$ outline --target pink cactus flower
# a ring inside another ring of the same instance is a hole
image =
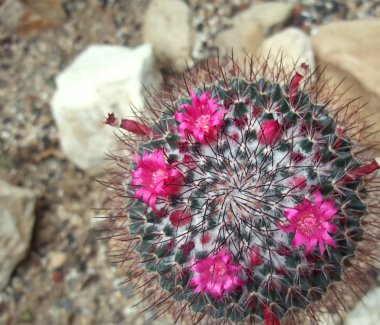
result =
[[[254,246],[251,248],[250,259],[250,265],[253,267],[259,266],[259,265],[263,264],[264,260],[261,254],[261,251],[259,247],[258,246]]]
[[[290,102],[293,106],[294,105],[297,93],[298,92],[301,81],[303,80],[305,75],[308,71],[309,70],[309,66],[307,64],[303,63],[302,63],[300,67],[300,71],[297,71],[295,75],[293,77],[291,81],[289,92]]]
[[[190,269],[197,275],[191,279],[190,284],[192,286],[196,286],[194,292],[209,292],[215,299],[222,296],[224,292],[230,293],[245,283],[236,273],[243,267],[232,264],[232,254],[228,252],[226,248],[224,247],[216,254],[203,259],[204,260],[196,260]]]
[[[311,252],[318,243],[321,257],[325,251],[324,242],[333,247],[337,247],[329,233],[336,233],[339,229],[335,224],[328,222],[335,219],[337,210],[333,201],[324,201],[321,193],[317,190],[315,197],[315,201],[314,205],[308,199],[304,198],[302,204],[295,205],[295,208],[289,208],[285,210],[285,215],[290,224],[286,226],[279,224],[279,228],[287,232],[296,232],[291,246],[295,247],[306,244],[306,253]]]
[[[135,193],[135,198],[140,198],[154,210],[156,210],[156,200],[158,196],[165,199],[177,192],[181,184],[183,178],[183,174],[174,168],[175,164],[166,164],[164,153],[162,149],[157,149],[150,155],[146,151],[141,159],[135,152],[134,157],[137,164],[137,169],[132,174],[133,182],[132,180],[132,185],[141,187]]]
[[[175,119],[181,124],[178,126],[178,130],[183,138],[192,135],[199,143],[205,143],[207,139],[211,140],[216,138],[217,132],[224,123],[224,116],[229,110],[218,109],[222,107],[217,98],[212,98],[210,92],[205,92],[198,98],[194,91],[191,91],[192,104],[183,104],[179,106],[179,110],[182,111],[175,114]]]
[[[262,123],[258,134],[258,138],[260,143],[269,145],[274,144],[280,140],[282,136],[283,132],[281,126],[277,120],[267,120]]]

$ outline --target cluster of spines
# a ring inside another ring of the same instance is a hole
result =
[[[187,300],[192,310],[201,314],[209,313],[212,317],[222,319],[226,317],[234,321],[241,321],[253,314],[262,319],[268,310],[275,314],[275,318],[282,318],[290,308],[305,308],[315,301],[319,300],[330,284],[341,279],[342,271],[341,261],[355,256],[355,242],[361,240],[362,228],[360,224],[361,217],[366,214],[367,208],[362,199],[368,195],[361,179],[364,174],[355,176],[355,172],[362,167],[361,162],[354,158],[354,148],[350,139],[336,127],[336,119],[330,116],[325,106],[311,103],[310,96],[301,91],[297,92],[292,99],[283,95],[290,89],[281,87],[279,83],[270,83],[264,77],[254,82],[247,82],[240,78],[236,78],[229,84],[224,83],[223,86],[211,86],[214,96],[220,99],[224,97],[224,102],[235,101],[234,117],[225,119],[225,125],[220,134],[228,139],[231,137],[227,129],[243,120],[246,112],[243,100],[253,96],[264,106],[269,102],[281,103],[281,112],[284,116],[284,121],[290,125],[299,123],[300,113],[302,112],[302,123],[311,136],[316,129],[323,135],[318,139],[325,141],[315,168],[310,168],[309,177],[325,180],[320,191],[325,195],[334,193],[333,197],[341,208],[340,215],[345,219],[341,226],[341,239],[337,238],[338,250],[331,250],[328,257],[331,261],[317,255],[308,256],[309,260],[305,260],[304,255],[293,254],[291,258],[287,257],[287,267],[297,269],[297,274],[292,275],[301,278],[306,276],[307,280],[297,288],[293,288],[294,296],[288,306],[275,303],[280,293],[279,288],[268,286],[266,295],[259,294],[252,281],[247,303],[239,302],[241,292],[229,295],[229,305],[217,298],[211,305],[206,293],[196,294],[187,289],[191,274],[189,268],[182,269],[178,266],[186,262],[186,251],[197,249],[192,242],[182,244],[175,258],[175,263],[159,263],[175,249],[175,241],[160,242],[161,234],[154,225],[162,218],[165,211],[148,211],[144,203],[134,198],[134,189],[128,188],[132,200],[127,208],[131,235],[138,237],[137,251],[141,254],[140,262],[145,265],[146,269],[157,277],[160,286],[167,290],[170,295],[164,299]],[[138,152],[141,156],[145,151],[160,148],[177,149],[181,140],[176,131],[176,123],[173,116],[179,105],[190,100],[185,99],[163,111],[160,119],[150,128],[149,141],[139,147]],[[318,177],[318,167],[327,163],[335,166],[331,176]],[[314,143],[306,141],[300,145],[305,153],[312,152]],[[189,141],[190,150],[197,154],[201,153],[198,144],[193,141]],[[311,267],[319,272],[319,276],[314,274],[313,279],[314,287],[309,285]],[[202,167],[209,170],[214,168],[213,163],[205,159]],[[174,234],[176,226],[164,229],[166,237]],[[177,154],[168,154],[167,159],[170,163],[178,160]],[[211,254],[206,251],[201,251],[194,257],[201,259]],[[168,202],[174,206],[181,200],[177,197],[171,197]],[[184,180],[187,185],[193,182],[190,171]],[[263,113],[264,119],[273,119],[273,112]],[[285,256],[291,254],[292,249],[284,247],[282,252]],[[289,104],[293,100],[298,111],[292,111]],[[237,308],[233,311],[229,310],[228,306],[237,303]],[[246,135],[251,138],[257,138],[257,133]],[[204,196],[206,188],[197,193]],[[256,300],[256,310],[252,305],[252,300]],[[238,101],[230,94],[237,94]],[[279,150],[289,150],[289,146],[284,148]],[[288,291],[288,295],[292,295],[292,290]],[[305,290],[310,286],[312,290]]]

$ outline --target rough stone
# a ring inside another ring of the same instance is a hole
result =
[[[34,211],[36,198],[34,194],[31,190],[13,186],[1,180],[0,181],[0,214],[1,218],[0,235],[0,290],[6,286],[17,264],[24,259],[27,254],[29,248],[32,235],[32,231],[35,219]]]
[[[376,325],[380,324],[380,287],[377,287],[369,292],[364,298],[363,301],[358,304],[347,316],[345,323],[347,325]]]
[[[239,25],[241,24],[254,22],[261,25],[266,33],[273,30],[276,30],[282,27],[283,25],[290,16],[293,9],[295,5],[292,3],[275,1],[277,2],[262,2],[258,3],[256,2],[252,5],[246,10],[239,14],[234,17],[233,23]]]
[[[372,20],[365,20],[345,22],[334,22],[321,27],[318,32],[312,39],[315,54],[319,65],[326,68],[326,77],[331,80],[332,84],[339,84],[345,78],[344,85],[339,89],[346,92],[342,98],[344,100],[361,97],[363,103],[369,102],[362,111],[360,117],[369,125],[375,123],[373,130],[380,130],[380,73],[380,62],[379,58],[380,48],[380,20],[376,19]],[[380,135],[378,132],[375,137],[378,143],[380,140]]]
[[[5,0],[0,6],[0,20],[3,26],[10,30],[15,30],[17,27],[20,21],[25,9],[24,5],[19,1],[17,0]]]
[[[92,45],[82,53],[56,78],[57,89],[51,101],[54,119],[59,129],[61,146],[66,156],[78,166],[92,174],[100,172],[109,164],[105,154],[115,150],[116,140],[114,129],[104,124],[107,114],[113,112],[120,117],[134,117],[133,111],[142,109],[145,101],[144,94],[144,87],[159,89],[161,77],[155,69],[152,45],[146,44],[134,49],[119,46],[99,45]]]
[[[224,56],[228,55],[230,56],[233,50],[234,57],[239,58],[243,58],[247,55],[255,54],[259,46],[262,41],[264,36],[262,27],[256,23],[246,23],[242,24],[236,24],[230,29],[224,31],[217,35],[215,42],[215,46],[217,46],[219,50],[219,55]]]
[[[56,251],[58,252],[52,252],[49,257],[48,262],[48,270],[52,271],[57,269],[61,267],[66,263],[68,259],[68,255],[64,252]]]
[[[191,12],[189,8],[183,1],[175,0],[152,0],[146,12],[143,28],[143,37],[145,42],[153,44],[155,54],[160,64],[164,67],[172,69],[178,72],[183,72],[187,67],[193,64],[191,55],[194,37],[194,30],[191,21]]]
[[[65,14],[61,0],[23,0],[22,2],[18,0],[5,0],[3,5],[0,5],[0,20],[7,29],[18,33],[18,35],[25,37],[35,37],[37,34],[46,30],[60,26],[65,21]]]
[[[311,42],[308,36],[300,30],[296,28],[288,28],[273,35],[265,40],[259,50],[259,55],[269,59],[269,63],[273,65],[276,60],[276,57],[282,57],[282,61],[285,69],[289,72],[293,70],[295,64],[305,63],[309,65],[310,70],[314,72],[315,64],[314,54]]]

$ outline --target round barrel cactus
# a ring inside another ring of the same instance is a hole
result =
[[[186,74],[181,80],[170,79],[167,83],[168,92],[150,99],[148,112],[132,119],[120,119],[110,113],[106,123],[121,128],[125,133],[120,137],[130,154],[114,156],[122,171],[109,183],[116,191],[117,209],[120,213],[113,218],[115,225],[113,236],[119,242],[117,254],[127,269],[127,276],[143,293],[143,301],[156,308],[156,315],[172,314],[173,322],[181,324],[210,323],[285,324],[316,323],[323,312],[341,313],[357,293],[366,288],[364,282],[376,260],[379,223],[374,214],[376,207],[376,174],[380,164],[370,156],[370,147],[361,144],[370,132],[357,124],[357,108],[352,104],[336,106],[334,92],[303,63],[290,72],[281,66],[269,69],[265,63],[248,62],[241,68],[232,60],[224,65],[210,63]]]

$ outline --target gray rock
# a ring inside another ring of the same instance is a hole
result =
[[[239,14],[234,17],[233,22],[235,24],[241,24],[254,22],[262,26],[264,31],[266,32],[277,29],[282,27],[286,20],[289,18],[294,7],[294,3],[275,1],[277,2],[259,2],[261,3],[254,2],[254,4],[246,10]]]
[[[296,28],[286,28],[286,29],[273,35],[265,40],[259,50],[259,54],[265,58],[269,57],[269,63],[274,65],[277,57],[282,56],[283,65],[286,71],[293,72],[294,65],[304,63],[308,64],[311,71],[314,71],[315,67],[315,62],[313,48],[309,37],[302,31]]]
[[[27,254],[30,244],[35,217],[34,213],[35,203],[36,199],[34,193],[30,190],[12,186],[4,181],[0,180],[0,214],[1,218],[0,235],[0,290],[6,286],[10,278],[12,273],[19,262],[23,260]]]
[[[144,86],[158,88],[161,78],[154,66],[154,57],[151,45],[146,44],[134,49],[119,46],[99,45],[92,45],[82,53],[56,78],[57,88],[51,103],[55,121],[59,128],[61,145],[66,156],[78,166],[92,174],[101,172],[108,163],[105,154],[116,149],[116,138],[114,134],[114,129],[103,123],[108,113],[114,112],[117,116],[125,118],[134,116],[133,110],[142,109],[145,101],[144,94]]]
[[[191,56],[195,30],[194,30],[191,21],[191,12],[189,8],[183,1],[175,0],[152,0],[147,10],[144,21],[143,30],[143,37],[145,42],[153,44],[155,54],[160,64],[164,67],[170,68],[178,72],[183,72],[187,66],[191,66],[193,63]]]
[[[0,19],[2,26],[3,26],[10,30],[15,30],[18,25],[24,12],[25,7],[20,1],[16,0],[5,0],[0,6]]]

